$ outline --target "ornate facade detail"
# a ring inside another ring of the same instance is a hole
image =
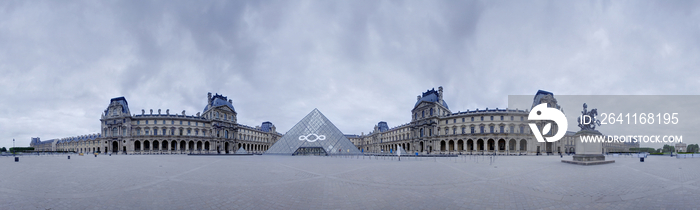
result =
[[[127,100],[123,97],[113,98],[101,117],[101,130],[99,134],[71,137],[53,140],[55,147],[42,151],[73,151],[87,153],[97,152],[115,154],[220,154],[232,153],[242,147],[250,153],[262,153],[279,139],[283,135],[277,132],[271,122],[265,122],[256,128],[235,123],[237,114],[231,103],[223,96],[217,94],[213,96],[208,92],[208,100],[203,113],[188,117],[184,109],[181,115],[171,115],[168,108],[164,116],[159,108],[157,114],[153,114],[153,109],[150,109],[150,114],[146,114],[143,108],[141,115],[130,115]],[[43,146],[49,144],[41,144],[43,148],[51,148]],[[40,140],[35,144],[40,145]]]

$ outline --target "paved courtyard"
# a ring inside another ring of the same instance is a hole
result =
[[[9,157],[0,157],[0,209],[696,209],[700,208],[700,159],[678,159],[667,157],[649,157],[643,164],[636,158],[617,157],[614,164],[590,166],[584,166],[561,163],[559,156],[497,157],[492,164],[488,157],[430,158],[377,159],[361,158],[265,156],[186,156],[182,155],[120,156],[72,156],[70,160],[63,156],[22,157],[17,164]]]

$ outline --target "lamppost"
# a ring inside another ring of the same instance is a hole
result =
[[[13,152],[12,150],[13,156],[15,156],[15,152],[16,148],[14,148],[15,146],[15,139],[13,139]]]

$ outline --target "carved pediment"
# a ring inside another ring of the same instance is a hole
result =
[[[230,107],[223,105],[218,107],[217,107],[214,109],[219,110],[225,112],[231,113],[235,113],[234,112]]]

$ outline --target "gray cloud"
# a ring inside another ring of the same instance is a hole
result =
[[[18,139],[18,145],[28,145],[30,137],[37,136],[47,139],[99,132],[99,115],[113,97],[126,96],[133,114],[143,109],[163,109],[191,114],[203,111],[207,92],[224,94],[233,100],[241,123],[253,126],[269,119],[283,133],[314,108],[318,108],[345,133],[369,132],[378,121],[387,121],[392,127],[409,121],[416,95],[428,89],[444,86],[446,99],[453,111],[506,107],[508,95],[534,94],[540,88],[559,94],[697,94],[700,75],[695,69],[699,63],[700,14],[697,3],[692,1],[669,2],[663,1],[630,2],[608,1],[563,2],[559,1],[498,1],[215,1],[202,2],[182,1],[78,1],[66,2],[44,1],[3,1],[0,7],[0,99],[0,146],[10,147],[12,138]]]

